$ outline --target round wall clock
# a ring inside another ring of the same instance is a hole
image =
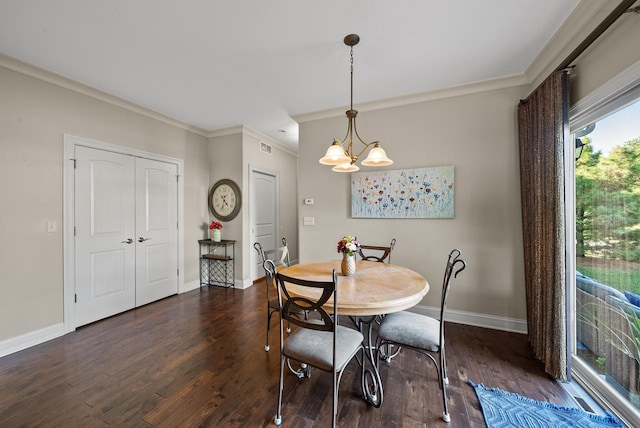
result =
[[[241,193],[240,189],[236,183],[229,179],[221,179],[210,188],[208,201],[210,211],[218,220],[225,221],[229,221],[235,218],[239,213],[241,206]]]

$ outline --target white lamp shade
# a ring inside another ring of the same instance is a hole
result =
[[[361,162],[362,165],[367,166],[387,166],[393,164],[393,161],[387,157],[385,151],[376,143],[369,153],[366,159]]]
[[[326,165],[340,165],[350,163],[351,159],[346,155],[344,150],[342,146],[338,141],[334,141],[332,145],[328,148],[324,157],[319,160],[320,163]]]
[[[332,171],[337,172],[354,172],[359,171],[360,168],[357,165],[349,163],[344,163],[346,164],[337,165],[332,168]]]

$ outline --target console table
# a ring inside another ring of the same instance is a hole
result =
[[[199,246],[200,274],[200,285],[213,285],[227,287],[234,287],[235,279],[235,240],[223,240],[216,242],[209,239],[198,240]]]

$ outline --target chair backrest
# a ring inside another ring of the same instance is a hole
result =
[[[275,287],[275,285],[273,282],[273,278],[269,276],[269,272],[265,268],[265,262],[268,260],[264,252],[260,243],[256,241],[253,246],[256,250],[261,258],[263,267],[265,270],[266,298],[267,302],[270,302],[271,299],[270,292],[272,285]]]
[[[383,246],[361,245],[358,252],[362,260],[381,262],[385,262],[390,263],[391,257],[391,252],[395,245],[397,239],[393,238],[388,246]]]
[[[456,248],[451,251],[448,257],[444,275],[441,299],[440,321],[441,337],[443,337],[444,315],[446,308],[452,277],[456,278],[458,274],[466,268],[466,262],[460,258],[461,254],[460,250]]]
[[[290,266],[290,260],[288,248],[286,238],[283,237],[281,241],[283,245],[272,249],[264,250],[259,242],[255,242],[253,246],[261,257],[263,263],[267,260],[273,260],[276,266],[281,266],[286,267]]]
[[[309,329],[323,331],[331,331],[335,334],[338,317],[337,308],[337,276],[335,268],[329,281],[311,281],[287,276],[278,273],[274,261],[268,260],[263,264],[268,276],[274,279],[277,287],[281,310],[281,318],[295,325]],[[296,296],[288,291],[291,285],[316,289],[320,291],[317,299]],[[324,306],[333,295],[333,314],[329,313]],[[298,315],[302,312],[309,315],[302,318]],[[316,313],[320,317],[314,317],[312,313]]]

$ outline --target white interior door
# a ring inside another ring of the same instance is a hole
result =
[[[251,170],[251,206],[250,215],[252,224],[251,227],[253,234],[253,242],[259,242],[264,250],[274,249],[278,240],[277,210],[278,204],[277,179],[276,175],[263,172],[261,171]],[[262,265],[262,261],[254,249],[252,252],[252,281],[264,275],[264,270]]]
[[[136,307],[177,293],[178,289],[177,234],[178,229],[177,220],[177,165],[141,158],[136,158],[136,165],[136,285]]]
[[[80,326],[163,298],[178,292],[178,254],[177,165],[98,149],[76,146],[75,195],[74,215],[76,220],[75,250],[75,325]]]
[[[75,177],[75,236],[76,254],[75,265],[76,287],[76,311],[75,318],[77,327],[135,307],[135,231],[134,180],[135,166],[133,157],[120,154],[77,146],[75,153],[76,164]]]

